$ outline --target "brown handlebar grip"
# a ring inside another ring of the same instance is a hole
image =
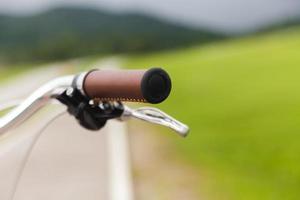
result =
[[[91,98],[100,100],[115,101],[134,101],[138,102],[159,103],[165,100],[169,96],[171,89],[171,81],[169,76],[166,71],[160,68],[154,68],[147,70],[102,70],[90,71],[86,76],[83,82],[83,89],[86,95]]]

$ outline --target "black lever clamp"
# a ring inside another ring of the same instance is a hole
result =
[[[104,102],[96,103],[89,99],[85,96],[77,89],[73,88],[69,88],[55,98],[68,107],[67,111],[76,118],[80,125],[87,129],[92,130],[98,130],[102,128],[106,124],[107,120],[120,117],[124,111],[123,103],[119,102]]]

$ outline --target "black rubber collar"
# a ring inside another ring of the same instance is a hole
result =
[[[167,72],[160,68],[152,68],[145,73],[142,79],[141,88],[143,97],[145,98],[147,102],[155,104],[160,103],[166,99],[169,95],[171,90],[171,80]]]

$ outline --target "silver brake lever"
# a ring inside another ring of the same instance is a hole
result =
[[[185,137],[188,135],[189,129],[186,125],[178,121],[167,114],[158,109],[149,107],[144,107],[136,109],[132,109],[127,106],[124,105],[124,111],[121,117],[120,118],[121,120],[125,120],[130,117],[132,117],[143,120],[144,121],[161,125],[168,127],[172,129],[180,135],[180,136]],[[5,103],[0,104],[0,111],[17,106],[19,104],[20,100],[15,100],[17,101],[13,101]],[[51,101],[51,103],[58,103],[55,101]]]
[[[149,107],[144,107],[136,109],[132,109],[127,106],[124,105],[124,112],[121,118],[121,120],[123,120],[129,117],[132,117],[143,120],[148,122],[157,124],[162,125],[168,127],[172,129],[181,136],[184,137],[188,136],[189,130],[188,126],[178,121],[167,114],[158,109]]]

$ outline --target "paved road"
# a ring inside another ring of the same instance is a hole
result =
[[[109,143],[109,126],[105,129],[95,132],[90,132],[85,130],[78,125],[73,118],[65,114],[58,119],[45,130],[33,149],[26,163],[18,182],[13,200],[78,200],[86,199],[91,200],[109,199],[110,196],[109,191],[113,191],[109,182],[112,172],[109,168],[109,149],[107,144]],[[16,178],[18,169],[26,151],[29,147],[30,141],[34,140],[34,130],[43,125],[41,119],[50,112],[48,107],[48,111],[40,113],[36,116],[21,129],[16,130],[12,135],[17,135],[10,138],[0,138],[0,200],[11,199],[11,194],[14,189],[13,183]],[[42,83],[60,74],[60,67],[51,66],[44,69],[40,69],[26,75],[21,76],[13,81],[0,86],[0,102],[10,99],[21,97],[27,94]],[[57,108],[49,108],[55,111]]]
[[[48,128],[46,130],[38,141],[37,145],[35,146],[22,175],[15,197],[16,200],[51,200],[55,200],[59,199],[66,200],[77,200],[87,199],[91,200],[108,199],[107,186],[108,174],[107,161],[106,131],[90,132],[83,129],[71,118],[67,115],[60,118]]]

